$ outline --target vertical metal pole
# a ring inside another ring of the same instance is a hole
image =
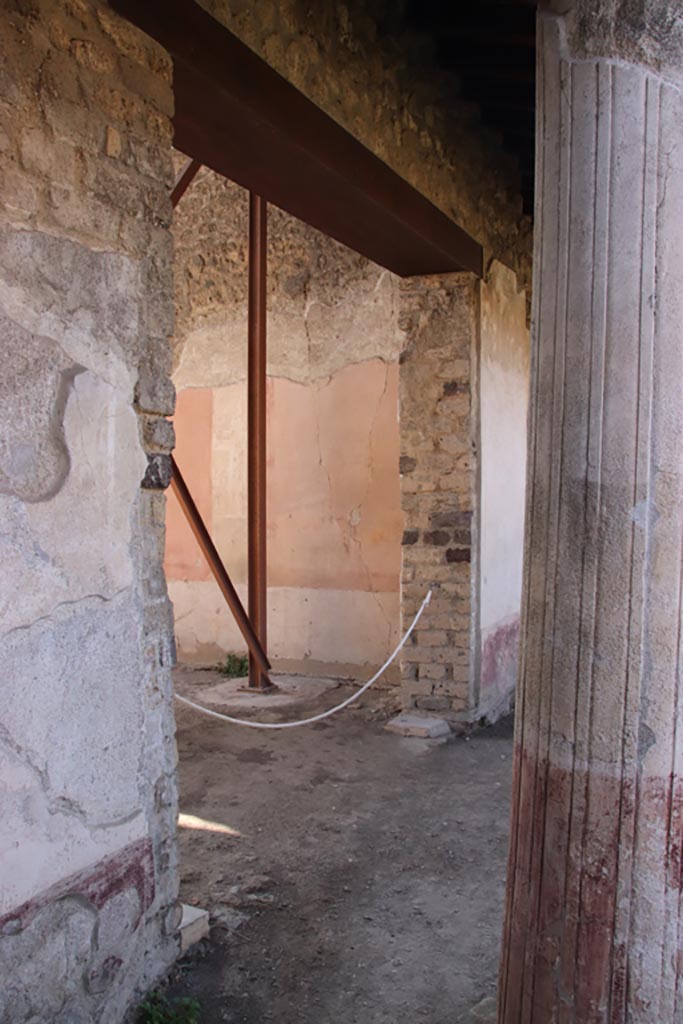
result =
[[[267,653],[267,579],[266,556],[266,285],[267,263],[267,203],[263,198],[250,192],[249,217],[249,286],[248,309],[248,598],[249,618],[263,650]],[[249,660],[249,688],[266,689],[271,685],[250,653]]]

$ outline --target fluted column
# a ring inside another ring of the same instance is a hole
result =
[[[594,0],[564,18],[539,14],[539,89],[533,367],[521,678],[517,704],[516,755],[506,915],[499,996],[499,1024],[670,1024],[683,1022],[682,838],[683,784],[681,681],[681,599],[683,527],[683,102],[673,49],[682,39],[679,0],[644,0],[639,4]]]

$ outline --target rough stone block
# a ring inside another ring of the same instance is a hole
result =
[[[461,665],[453,664],[451,669],[453,681],[456,683],[462,683],[464,684],[469,682],[469,665]]]
[[[471,511],[454,510],[452,511],[440,511],[434,512],[430,519],[433,526],[437,528],[453,528],[461,530],[470,528],[472,515]]]
[[[447,563],[444,556],[442,565],[437,564],[430,567],[429,576],[431,583],[451,584],[453,588],[452,592],[458,597],[462,597],[466,595],[470,577],[470,563],[464,561],[452,563]]]
[[[182,904],[182,919],[180,925],[181,953],[185,953],[189,948],[208,936],[210,929],[208,910],[184,904]]]
[[[424,646],[439,647],[444,647],[448,645],[448,637],[446,632],[442,631],[426,629],[421,629],[417,631],[419,644]]]
[[[431,695],[416,699],[415,704],[419,710],[430,712],[442,712],[451,710],[451,702],[447,696],[441,696]]]
[[[147,468],[141,484],[142,488],[164,490],[170,485],[172,473],[170,457],[168,455],[160,453],[152,453],[147,455],[148,461]]]
[[[489,1024],[494,1024],[497,1019],[497,1002],[495,997],[487,997],[470,1010],[471,1017],[480,1022],[489,1022]]]
[[[135,391],[135,400],[142,411],[164,415],[172,415],[175,407],[175,388],[173,383],[167,375],[166,359],[158,360],[149,352],[140,367],[139,376]]]
[[[173,423],[165,418],[154,416],[144,416],[143,421],[143,440],[147,451],[170,452],[175,446],[175,435]]]
[[[420,679],[442,680],[446,675],[446,666],[442,664],[419,664],[419,675]]]
[[[120,158],[122,151],[122,143],[121,136],[118,130],[111,126],[107,126],[105,137],[105,154],[114,159]]]
[[[469,562],[471,557],[471,551],[469,547],[465,548],[461,547],[459,548],[449,548],[446,552],[446,559],[448,563],[465,562]]]
[[[451,538],[451,536],[449,532],[442,530],[427,531],[423,537],[424,542],[429,545],[440,546],[446,546]]]
[[[76,156],[74,148],[65,142],[46,139],[44,131],[30,127],[24,134],[21,140],[20,149],[22,164],[27,171],[46,176],[53,183],[69,185],[74,183],[76,175]]]
[[[443,719],[425,715],[419,715],[405,712],[400,714],[386,724],[385,730],[403,736],[409,736],[427,739],[434,739],[449,736],[451,732],[448,722]]]

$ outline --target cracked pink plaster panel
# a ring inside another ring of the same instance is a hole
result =
[[[210,534],[212,529],[212,461],[213,393],[212,388],[188,388],[178,393],[174,418],[176,439],[175,458]],[[211,573],[175,496],[170,489],[168,493],[165,568],[168,579],[205,580],[211,578]]]
[[[269,585],[279,587],[329,588],[377,592],[397,592],[400,567],[401,518],[398,469],[399,441],[397,408],[398,366],[378,360],[349,365],[329,379],[307,386],[279,378],[269,380],[269,513]]]

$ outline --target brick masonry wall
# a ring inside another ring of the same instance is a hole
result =
[[[476,447],[476,357],[479,316],[479,286],[473,275],[461,274],[401,281],[400,325],[407,341],[400,359],[401,496],[404,519],[402,555],[402,629],[407,628],[431,585],[433,597],[402,655],[403,705],[466,719],[476,706],[478,618],[476,596],[477,562],[476,497],[478,490]]]
[[[170,220],[172,73],[167,55],[96,0],[5,0],[0,5],[0,350],[4,369],[0,392],[0,500],[3,628],[0,643],[4,670],[0,733],[3,832],[0,841],[3,884],[0,899],[0,1022],[118,1022],[133,999],[165,969],[177,952],[176,784],[170,670],[174,658],[172,617],[163,573],[164,495],[173,432],[164,418],[174,407],[169,338],[173,327]]]

